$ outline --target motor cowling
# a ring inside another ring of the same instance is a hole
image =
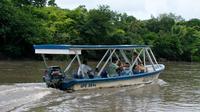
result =
[[[61,84],[63,81],[65,77],[64,73],[62,72],[60,67],[56,66],[52,66],[50,67],[46,70],[44,75],[43,78],[44,82],[46,82],[48,88],[49,87],[56,88],[60,88]]]

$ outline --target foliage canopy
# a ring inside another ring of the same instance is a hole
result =
[[[148,20],[139,20],[132,16],[130,16],[125,13],[118,13],[110,10],[109,6],[104,5],[100,6],[96,9],[87,10],[84,6],[80,6],[72,10],[58,8],[54,0],[0,0],[0,58],[3,57],[18,58],[33,57],[33,52],[32,45],[45,43],[64,44],[143,44],[152,45],[156,56],[160,58],[164,58],[168,60],[200,61],[200,20],[195,18],[188,21],[185,21],[181,16],[177,16],[171,13],[167,14],[161,14],[157,17],[152,17]]]

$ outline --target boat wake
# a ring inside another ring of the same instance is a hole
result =
[[[55,89],[45,87],[47,86],[43,83],[24,83],[9,85],[0,85],[0,111],[3,112],[9,111],[13,112],[30,111],[41,110],[56,112],[61,111],[78,111],[82,109],[86,111],[89,110],[94,110],[95,112],[95,107],[93,107],[93,103],[98,103],[100,109],[101,106],[105,107],[108,106],[104,104],[110,103],[109,102],[108,98],[113,97],[114,100],[116,95],[117,96],[122,96],[122,97],[126,96],[130,94],[135,96],[140,95],[144,93],[146,93],[146,89],[150,90],[153,89],[153,91],[159,91],[157,87],[158,86],[166,86],[167,84],[166,82],[161,79],[159,79],[153,83],[149,85],[141,84],[143,85],[113,88],[109,88],[99,89],[80,91],[76,91],[72,93],[68,93]],[[98,100],[98,102],[94,101]]]
[[[95,111],[102,108],[102,107],[107,108],[109,108],[109,105],[106,104],[110,104],[116,100],[120,100],[119,101],[126,99],[126,100],[130,100],[128,96],[138,96],[144,95],[144,96],[149,92],[150,92],[154,94],[159,92],[159,86],[162,86],[160,87],[167,85],[167,83],[161,79],[159,79],[153,83],[146,85],[147,84],[143,84],[132,86],[123,87],[109,88],[98,89],[81,91],[77,91],[73,93],[71,95],[75,96],[71,99],[61,101],[63,102],[58,103],[55,105],[49,105],[47,108],[48,111],[53,112],[61,112],[66,111],[64,112],[79,111]]]
[[[161,79],[159,79],[155,82],[153,83],[156,84],[157,84],[162,87],[164,86],[168,86],[168,83]]]
[[[44,83],[19,83],[21,84],[7,85],[0,85],[0,110],[1,112],[10,111],[14,111],[19,108],[25,105],[31,104],[40,100],[44,97],[52,93],[53,92],[52,89],[47,89]]]

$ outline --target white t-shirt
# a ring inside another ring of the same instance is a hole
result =
[[[87,65],[83,64],[82,63],[79,67],[78,71],[78,75],[81,75],[82,73],[83,77],[88,75],[88,72],[92,71],[92,68]]]

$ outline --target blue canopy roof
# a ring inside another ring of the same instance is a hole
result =
[[[125,49],[140,48],[146,48],[150,46],[146,45],[72,45],[56,44],[45,44],[41,45],[34,45],[34,49],[67,49],[71,50],[69,49],[74,50],[72,49],[76,50],[74,49],[81,50],[85,50],[94,49],[92,50],[98,49],[96,50],[101,49]]]

